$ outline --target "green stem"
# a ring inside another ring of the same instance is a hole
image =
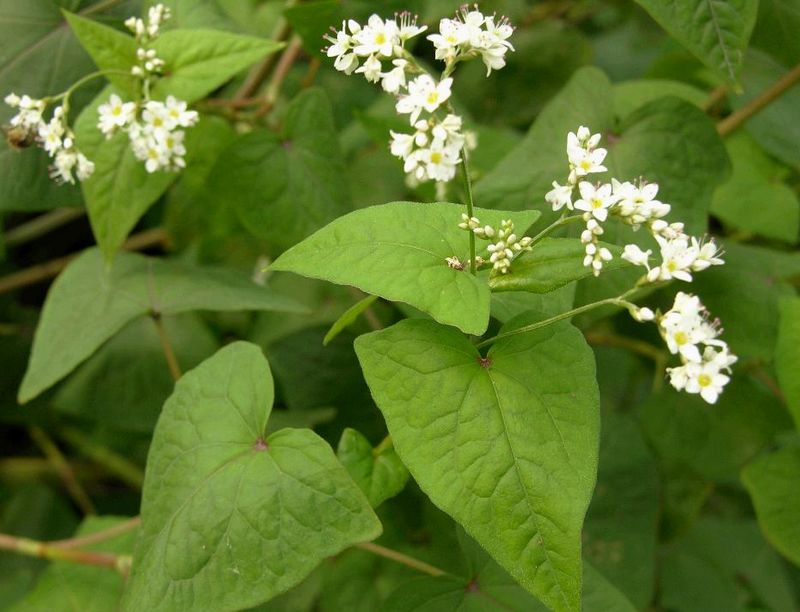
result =
[[[79,13],[81,15],[85,17],[94,14],[107,10],[124,1],[122,0],[102,0],[95,4],[88,7]]]
[[[47,102],[60,100],[63,99],[64,113],[68,112],[69,108],[69,100],[72,94],[76,90],[85,84],[97,78],[106,76],[112,74],[124,75],[129,76],[133,76],[130,72],[119,70],[100,70],[88,74],[83,77],[71,85],[68,89],[61,93],[44,98]]]
[[[467,151],[465,146],[462,151],[460,164],[465,182],[467,215],[471,219],[474,215],[474,203],[471,180],[468,167]],[[475,234],[470,229],[469,236],[470,274],[475,275],[477,270],[476,261]]]
[[[32,426],[29,430],[30,436],[43,453],[59,475],[70,496],[81,509],[85,515],[93,515],[97,513],[90,498],[77,479],[71,466],[55,443],[45,431],[37,426]]]
[[[447,573],[443,570],[427,563],[391,549],[376,544],[371,542],[363,542],[365,543],[356,544],[355,547],[372,553],[402,564],[432,576],[441,576]]]
[[[130,567],[131,560],[129,556],[106,553],[64,548],[39,541],[4,534],[0,534],[0,549],[34,557],[55,561],[64,561],[86,565],[105,567],[115,570],[125,575]]]
[[[130,461],[107,448],[94,442],[78,429],[70,427],[65,427],[59,431],[60,436],[83,455],[101,465],[110,473],[115,475],[122,481],[139,490],[143,487],[144,475],[141,469]]]
[[[576,315],[607,305],[615,305],[628,308],[636,306],[623,299],[631,292],[627,292],[621,296],[602,300],[581,306],[541,321],[496,335],[496,336],[486,339],[476,344],[476,348],[480,349],[501,339],[534,331],[563,320],[571,318]]]
[[[533,237],[531,241],[531,246],[534,245],[553,231],[558,228],[572,222],[583,218],[582,214],[567,216],[564,213],[559,219],[545,228]]]

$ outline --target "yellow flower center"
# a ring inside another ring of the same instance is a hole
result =
[[[701,374],[698,378],[698,382],[701,387],[706,387],[710,385],[712,381],[710,376],[706,374]]]
[[[593,198],[591,202],[592,206],[592,208],[597,209],[598,209],[603,207],[603,203],[602,199],[598,198]]]
[[[686,334],[684,332],[680,331],[676,333],[674,337],[676,344],[680,345],[684,345],[688,342],[688,338]]]
[[[441,163],[442,159],[442,154],[439,152],[433,152],[430,157],[431,163],[436,164],[437,164]]]
[[[439,101],[439,96],[438,92],[434,91],[433,91],[428,94],[427,98],[427,102],[430,104],[435,104]]]
[[[375,43],[379,45],[383,45],[386,41],[386,37],[385,37],[384,33],[378,33],[375,37]]]

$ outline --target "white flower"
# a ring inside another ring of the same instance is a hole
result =
[[[737,357],[729,353],[727,345],[718,350],[710,346],[705,348],[700,360],[687,362],[679,367],[667,369],[672,386],[679,390],[683,390],[692,394],[699,394],[707,402],[712,404],[716,402],[725,385],[729,382],[730,378],[723,371],[730,373],[730,366],[737,361]]]
[[[65,132],[65,129],[62,117],[62,113],[55,113],[50,122],[40,124],[38,130],[38,135],[42,145],[46,152],[52,157],[63,147],[62,138]]]
[[[349,75],[358,67],[359,63],[358,57],[353,51],[355,43],[353,36],[361,31],[361,25],[352,20],[342,23],[342,29],[336,33],[335,39],[329,35],[325,35],[323,38],[332,43],[326,50],[327,57],[335,58],[334,66],[336,70],[344,72]],[[347,34],[346,30],[349,26],[350,34]]]
[[[698,344],[726,347],[724,341],[716,339],[720,332],[716,323],[712,324],[707,321],[705,309],[697,296],[678,291],[672,308],[659,318],[659,327],[662,335],[671,353],[680,355],[684,360],[692,362],[701,362],[701,356]]]
[[[696,257],[691,266],[693,271],[702,271],[713,265],[721,265],[725,262],[717,256],[721,254],[713,239],[704,242],[692,237],[692,250],[696,253]]]
[[[651,269],[648,274],[648,281],[653,282],[659,280],[677,279],[687,282],[692,282],[692,276],[690,272],[699,253],[698,249],[690,244],[687,235],[680,235],[672,239],[668,239],[656,234],[655,238],[659,245],[662,261],[660,265]]]
[[[433,180],[443,182],[451,180],[455,175],[457,164],[461,161],[459,157],[459,150],[452,147],[446,146],[442,142],[435,140],[428,149],[423,149],[422,160],[426,167],[426,172],[428,177]]]
[[[398,24],[393,20],[385,20],[374,13],[369,19],[367,24],[359,32],[354,35],[355,40],[357,44],[354,49],[355,53],[360,56],[367,56],[375,54],[385,57],[392,57],[394,52],[394,47],[400,43]]]
[[[631,312],[634,319],[639,322],[653,321],[656,315],[650,308],[644,307],[636,308]]]
[[[404,159],[410,155],[414,148],[414,135],[402,133],[398,133],[390,130],[390,134],[392,138],[390,145],[391,154],[402,159]]]
[[[76,175],[78,180],[83,181],[89,178],[94,171],[95,167],[94,163],[87,158],[82,153],[78,152],[77,155],[77,162]]]
[[[433,42],[435,49],[435,58],[441,60],[450,60],[456,57],[458,53],[458,46],[468,40],[468,33],[461,22],[452,19],[442,18],[439,24],[439,34],[430,34],[427,38]]]
[[[613,190],[618,200],[618,205],[614,212],[636,229],[642,224],[653,219],[658,219],[668,214],[671,208],[669,204],[665,204],[655,199],[658,191],[658,185],[654,183],[644,184],[638,187],[630,182],[619,183],[616,179],[612,179]]]
[[[370,82],[377,82],[381,79],[382,73],[381,74],[382,67],[381,62],[374,55],[368,57],[364,64],[358,68],[355,72],[364,74],[364,77]]]
[[[597,188],[587,181],[581,181],[578,186],[582,198],[574,203],[574,209],[584,211],[599,221],[604,222],[608,216],[608,209],[615,204],[616,199],[612,192],[612,188],[610,184],[604,184]]]
[[[391,70],[385,73],[380,73],[380,77],[382,78],[381,85],[383,89],[389,93],[397,94],[400,89],[406,86],[406,67],[408,63],[407,60],[400,59],[396,59],[391,62],[395,67]]]
[[[42,115],[46,107],[46,103],[42,100],[33,98],[27,95],[20,97],[12,93],[5,97],[5,101],[10,107],[18,109],[18,113],[9,120],[9,124],[13,127],[18,127],[30,133],[36,134],[40,126],[43,122]]]
[[[567,153],[571,172],[571,176],[578,177],[593,173],[604,172],[608,169],[602,164],[607,154],[606,149],[596,147],[601,137],[599,133],[592,135],[589,129],[584,126],[580,126],[577,133],[569,132],[567,138]]]
[[[400,98],[396,105],[397,112],[403,114],[410,114],[411,125],[415,124],[422,110],[432,113],[451,96],[452,78],[446,78],[437,84],[429,75],[423,74],[408,83],[408,94]]]
[[[568,210],[573,210],[572,197],[574,186],[570,184],[565,185],[561,185],[555,181],[552,182],[553,189],[545,194],[545,200],[552,205],[552,210],[557,211],[566,206]]]
[[[627,244],[624,248],[621,258],[628,261],[634,265],[646,267],[649,272],[649,257],[652,253],[652,250],[642,251],[636,244]]]
[[[116,94],[112,94],[107,103],[101,104],[98,108],[99,119],[97,126],[100,131],[108,138],[119,128],[124,128],[135,118],[136,110],[136,104],[133,102],[123,102],[121,98]]]
[[[398,35],[401,42],[404,42],[413,37],[427,30],[427,26],[417,26],[417,16],[407,11],[403,11],[396,17],[399,18],[398,31]]]
[[[65,148],[58,151],[55,157],[54,163],[51,167],[51,177],[58,182],[65,183],[63,182],[74,184],[74,179],[72,175],[72,171],[78,161],[78,157],[74,150]]]

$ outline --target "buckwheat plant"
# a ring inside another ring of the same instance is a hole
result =
[[[184,128],[194,126],[198,120],[198,112],[188,109],[188,104],[169,95],[165,101],[153,100],[150,94],[152,83],[163,72],[165,65],[150,45],[158,38],[161,26],[170,16],[169,8],[159,4],[149,9],[146,21],[132,16],[124,24],[134,35],[138,46],[130,73],[139,83],[139,100],[125,101],[117,94],[111,95],[108,102],[99,106],[97,127],[108,139],[120,129],[128,135],[132,151],[150,173],[160,170],[179,170],[185,166]],[[5,97],[6,104],[19,111],[11,118],[7,135],[11,144],[24,145],[35,143],[42,147],[53,160],[50,175],[58,182],[74,183],[88,179],[94,171],[94,164],[76,146],[75,135],[68,122],[71,95],[81,86],[98,77],[129,74],[121,70],[100,70],[82,78],[63,93],[39,99],[11,93]],[[53,105],[50,120],[45,120],[45,113]]]

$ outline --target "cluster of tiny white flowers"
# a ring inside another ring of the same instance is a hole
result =
[[[425,71],[405,48],[405,43],[428,28],[417,24],[417,17],[406,12],[395,15],[395,19],[385,19],[373,14],[363,26],[353,20],[343,22],[340,30],[324,36],[329,43],[325,53],[332,58],[336,69],[347,74],[360,73],[370,82],[380,82],[384,90],[397,97],[396,110],[400,115],[408,115],[414,133],[391,132],[390,152],[404,162],[404,168],[412,184],[433,180],[442,183],[453,180],[463,147],[474,147],[474,136],[462,130],[462,118],[448,111],[442,119],[440,111],[450,99],[453,80],[449,75],[457,61],[480,56],[490,70],[503,67],[506,50],[513,48],[507,40],[514,30],[503,18],[495,24],[495,16],[485,16],[475,8],[472,12],[462,7],[460,18],[441,20],[442,33],[428,36],[437,48],[436,57],[446,62],[445,74],[438,81]],[[455,43],[446,43],[452,36]]]
[[[391,93],[396,93],[406,84],[406,70],[411,68],[405,58],[404,43],[426,30],[427,26],[417,26],[417,17],[405,12],[395,15],[394,19],[383,19],[376,14],[371,15],[364,27],[353,19],[343,22],[340,32],[331,27],[333,34],[328,34],[323,37],[332,44],[325,50],[328,57],[335,58],[334,65],[336,69],[349,75],[355,72],[364,74],[365,78],[371,82],[381,81],[383,88]],[[383,72],[382,61],[388,61],[395,67],[387,72]],[[361,59],[365,59],[363,65],[359,64]]]
[[[663,218],[671,211],[671,205],[657,200],[658,184],[641,181],[637,184],[612,178],[610,183],[593,183],[584,179],[587,175],[607,171],[603,163],[608,152],[599,146],[601,134],[593,134],[586,126],[580,126],[576,133],[570,132],[567,137],[568,177],[564,186],[554,181],[545,198],[555,212],[563,208],[581,212],[586,225],[580,236],[585,248],[584,266],[591,267],[594,276],[599,275],[604,263],[613,259],[612,253],[598,242],[604,233],[603,225],[612,214],[635,231],[645,226],[660,250],[660,263],[650,266],[653,249],[643,250],[635,244],[626,244],[621,257],[632,264],[645,267],[648,272],[638,281],[637,286],[674,279],[689,282],[693,280],[692,274],[723,263],[720,250],[712,238],[700,239],[684,233],[684,224],[679,222],[670,223]],[[697,296],[679,292],[671,309],[664,314],[623,301],[636,321],[655,321],[671,353],[681,356],[682,366],[668,369],[670,382],[676,389],[698,394],[709,403],[714,403],[729,380],[730,366],[738,359],[729,352],[727,344],[718,338],[720,330],[718,321],[709,322],[706,311]],[[576,187],[579,197],[573,201]]]
[[[86,180],[94,172],[94,164],[76,147],[74,135],[67,123],[66,110],[63,105],[55,106],[50,121],[45,121],[43,116],[47,106],[47,101],[25,95],[21,96],[11,93],[5,97],[5,103],[11,107],[17,109],[17,114],[9,121],[11,128],[18,131],[17,140],[22,142],[35,141],[42,147],[53,160],[50,170],[50,176],[58,182],[74,184],[76,178],[80,181]]]
[[[586,126],[581,126],[576,133],[569,132],[567,139],[567,154],[569,162],[569,175],[565,186],[553,181],[553,189],[544,196],[555,212],[565,207],[569,210],[582,211],[586,227],[580,236],[585,248],[584,266],[591,267],[594,275],[599,275],[605,263],[614,257],[607,248],[600,246],[599,241],[604,232],[603,225],[611,214],[620,219],[635,231],[644,226],[652,235],[660,248],[661,264],[651,268],[648,261],[653,250],[642,251],[636,244],[626,245],[622,257],[633,264],[646,267],[648,271],[645,282],[654,282],[674,279],[692,281],[691,272],[701,271],[710,266],[725,263],[718,257],[719,250],[713,240],[704,241],[684,234],[682,223],[669,223],[663,219],[671,210],[671,206],[656,199],[658,192],[658,184],[641,182],[637,184],[611,179],[611,183],[595,184],[581,178],[589,174],[607,171],[603,163],[608,151],[598,146],[601,134],[592,134]],[[576,186],[580,197],[573,202],[573,194]]]
[[[146,23],[142,18],[131,17],[124,22],[126,27],[133,33],[139,45],[137,52],[137,64],[131,68],[131,73],[135,76],[142,78],[148,87],[151,76],[160,74],[164,67],[164,61],[157,57],[156,51],[148,46],[159,36],[162,24],[171,17],[170,9],[162,4],[152,6],[149,10]]]
[[[671,309],[657,318],[660,332],[672,354],[679,354],[683,365],[667,369],[672,387],[693,394],[698,394],[709,403],[715,403],[723,389],[730,379],[724,372],[730,373],[730,366],[737,361],[737,357],[730,352],[726,343],[718,337],[721,331],[718,320],[709,321],[707,311],[697,296],[678,291]]]
[[[488,261],[492,264],[493,270],[501,274],[507,274],[512,263],[521,253],[532,250],[532,238],[525,236],[520,238],[514,232],[514,223],[510,220],[502,220],[500,228],[496,229],[489,225],[483,225],[477,217],[470,217],[466,214],[462,214],[462,221],[457,227],[471,232],[479,238],[490,242],[486,248],[488,255]],[[480,267],[484,262],[484,258],[476,256],[476,264]]]
[[[108,101],[98,107],[98,128],[108,139],[120,130],[128,135],[132,151],[138,160],[143,161],[147,172],[152,173],[161,170],[179,170],[185,167],[185,133],[181,128],[187,128],[196,124],[199,118],[198,112],[188,109],[187,103],[172,96],[163,101],[149,99],[149,79],[163,70],[164,62],[156,56],[155,50],[147,47],[158,37],[162,23],[170,18],[170,10],[160,3],[150,8],[146,22],[139,18],[132,17],[124,23],[133,32],[140,46],[137,50],[137,63],[131,70],[134,75],[141,78],[144,101],[139,103],[124,101],[116,94],[111,95]]]
[[[164,169],[171,170],[178,170],[186,166],[184,156],[186,152],[184,144],[185,132],[179,129],[194,126],[200,117],[196,111],[188,110],[186,103],[168,95],[166,102],[150,100],[141,105],[131,102],[124,102],[118,95],[113,94],[106,103],[98,108],[99,119],[98,128],[108,139],[119,130],[126,132],[129,138],[132,150],[137,158],[144,162],[146,170],[151,173]]]
[[[505,17],[497,19],[496,15],[485,15],[477,10],[477,4],[472,10],[464,4],[454,19],[444,18],[440,20],[438,33],[429,35],[427,38],[432,41],[436,50],[435,57],[450,64],[473,57],[480,57],[486,66],[488,77],[493,69],[497,70],[505,66],[505,55],[508,50],[515,50],[508,40],[513,33],[513,28]]]

